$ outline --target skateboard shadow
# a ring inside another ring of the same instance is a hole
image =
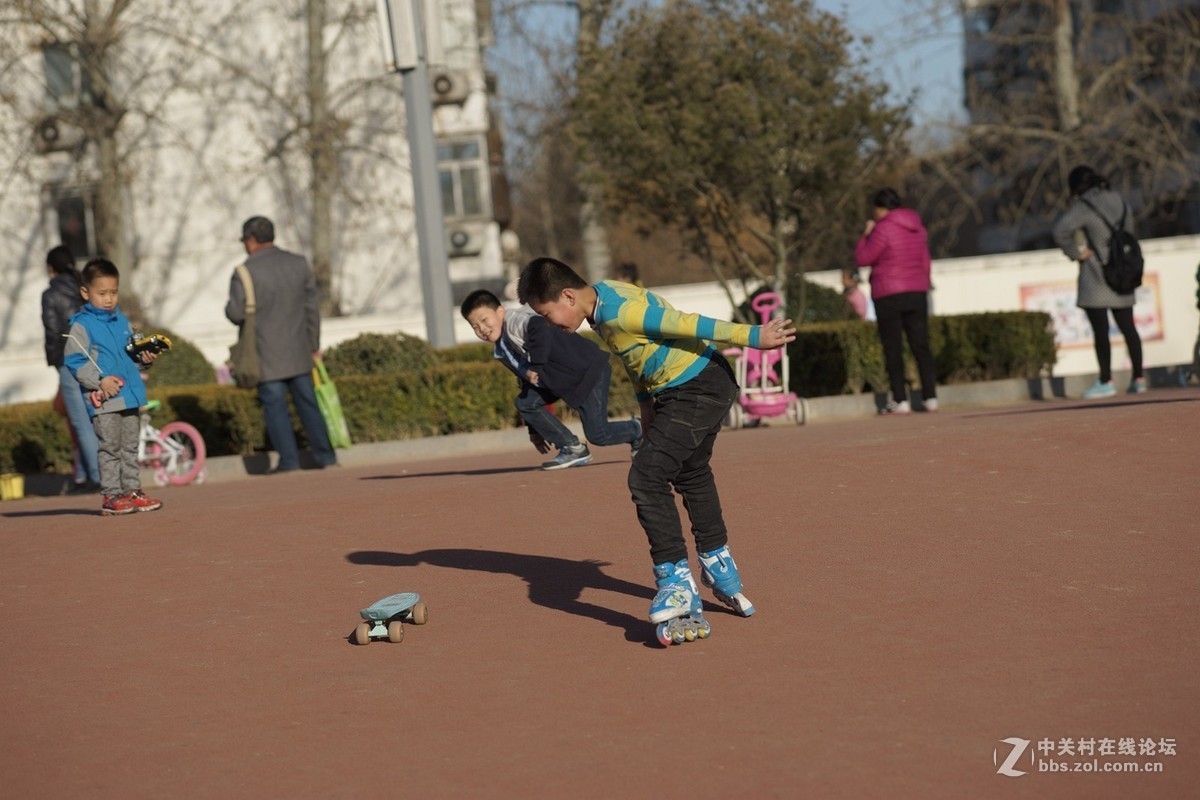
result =
[[[400,567],[411,567],[424,564],[452,569],[480,571],[516,575],[529,585],[529,599],[537,605],[596,620],[625,631],[626,640],[656,646],[652,626],[648,621],[579,600],[584,589],[589,588],[626,594],[650,601],[654,592],[648,587],[607,576],[601,569],[610,563],[592,560],[576,561],[554,557],[485,550],[459,549],[432,549],[409,554],[384,551],[361,551],[350,553],[346,559],[355,564]]]

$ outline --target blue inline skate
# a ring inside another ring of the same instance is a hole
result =
[[[702,614],[703,608],[697,586],[691,574],[687,558],[675,562],[666,562],[653,566],[658,591],[651,605],[649,616],[652,622],[657,623],[656,634],[658,641],[665,646],[707,638],[711,632],[709,624]]]
[[[753,614],[755,610],[754,606],[742,593],[742,585],[735,561],[727,545],[715,550],[699,554],[702,584],[712,589],[717,599],[741,615],[747,617]]]

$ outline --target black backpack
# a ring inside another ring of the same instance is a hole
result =
[[[1096,213],[1110,230],[1109,255],[1107,262],[1102,265],[1103,277],[1110,288],[1118,294],[1132,294],[1142,283],[1144,264],[1144,259],[1137,239],[1125,229],[1125,222],[1128,210],[1124,203],[1120,220],[1115,228],[1095,206],[1084,198],[1078,198]],[[1097,249],[1088,236],[1089,248],[1098,253]]]

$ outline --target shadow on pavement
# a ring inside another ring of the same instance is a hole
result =
[[[580,601],[584,588],[616,592],[650,600],[654,594],[650,588],[608,576],[600,569],[610,563],[599,561],[576,561],[553,557],[484,550],[458,549],[431,549],[410,554],[382,551],[361,551],[350,553],[346,559],[354,564],[399,567],[412,567],[424,564],[452,569],[480,571],[518,576],[529,585],[529,599],[537,605],[596,620],[624,630],[626,640],[657,647],[651,623],[630,615]]]
[[[1070,404],[1059,404],[1043,406],[1023,407],[1004,410],[960,413],[959,416],[965,418],[1006,416],[1030,414],[1076,411],[1123,407],[1139,405],[1153,405],[1173,403],[1189,403],[1200,402],[1200,398],[1192,397],[1178,397],[1174,398],[1093,400],[1091,401],[1079,400]]]
[[[33,517],[72,516],[100,516],[100,510],[92,509],[70,508],[72,509],[62,509],[35,511],[13,512],[0,514],[0,517],[10,518]]]
[[[360,480],[394,480],[418,478],[453,476],[481,476],[501,474],[532,472],[545,472],[540,466],[524,466],[520,467],[510,467],[469,470],[423,471],[401,474],[374,475],[361,478]],[[575,470],[587,467],[595,467],[623,463],[618,461],[593,461],[588,464],[569,468]]]

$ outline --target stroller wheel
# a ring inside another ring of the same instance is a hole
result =
[[[727,415],[726,422],[727,426],[733,429],[737,429],[742,428],[745,424],[746,419],[744,410],[740,404],[736,400],[731,407]]]

